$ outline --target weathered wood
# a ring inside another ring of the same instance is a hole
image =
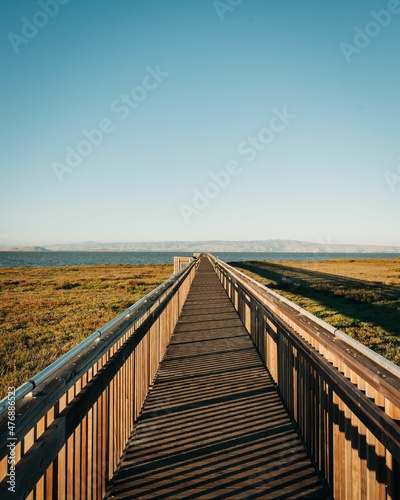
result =
[[[54,446],[59,447],[65,442],[65,435],[64,431],[65,427],[61,419],[57,423],[53,423],[32,446],[29,454],[23,456],[17,465],[16,475],[17,479],[16,484],[16,493],[10,492],[5,487],[1,491],[1,500],[12,500],[26,498],[32,489],[32,484],[36,484],[46,471],[47,466],[43,460],[38,460],[38,457],[44,457],[51,452]],[[21,473],[24,469],[27,473]]]

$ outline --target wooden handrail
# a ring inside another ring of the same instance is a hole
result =
[[[400,484],[400,368],[354,341],[348,341],[345,335],[294,304],[253,280],[231,266],[209,255],[211,261],[220,280],[231,299],[267,368],[276,382],[282,398],[296,423],[303,438],[315,462],[330,486],[335,499],[353,498],[358,495],[362,498],[387,499],[399,498]]]
[[[15,394],[15,435],[10,440],[8,407],[6,399],[0,403],[0,499],[102,499],[106,492],[107,482],[112,476],[141,409],[178,318],[194,277],[197,261],[194,261],[64,356],[22,386]]]

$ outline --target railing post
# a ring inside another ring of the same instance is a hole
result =
[[[393,500],[398,500],[399,496],[400,488],[400,462],[388,451],[386,451],[387,475],[387,495],[388,499]],[[391,401],[385,400],[385,410],[388,415],[392,418],[398,422],[400,422],[400,408],[395,406]]]

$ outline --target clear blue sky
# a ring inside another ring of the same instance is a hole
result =
[[[0,244],[46,244],[92,240],[106,242],[119,241],[291,239],[336,243],[400,245],[399,217],[400,197],[400,98],[400,2],[394,1],[226,0],[62,0],[27,1],[3,0],[0,5],[1,107],[1,133]],[[102,126],[104,132],[91,132],[91,144],[84,134]]]

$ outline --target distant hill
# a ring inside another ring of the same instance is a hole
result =
[[[24,246],[22,247],[9,247],[1,248],[0,251],[6,251],[25,252],[50,252],[51,250],[41,246]]]
[[[147,252],[154,251],[158,252],[162,251],[175,252],[227,252],[315,252],[338,253],[400,253],[400,247],[396,246],[354,245],[321,243],[317,243],[291,240],[266,240],[236,241],[215,240],[211,241],[178,241],[156,242],[104,243],[90,241],[81,243],[53,245],[46,245],[45,249],[56,251],[138,251]]]

